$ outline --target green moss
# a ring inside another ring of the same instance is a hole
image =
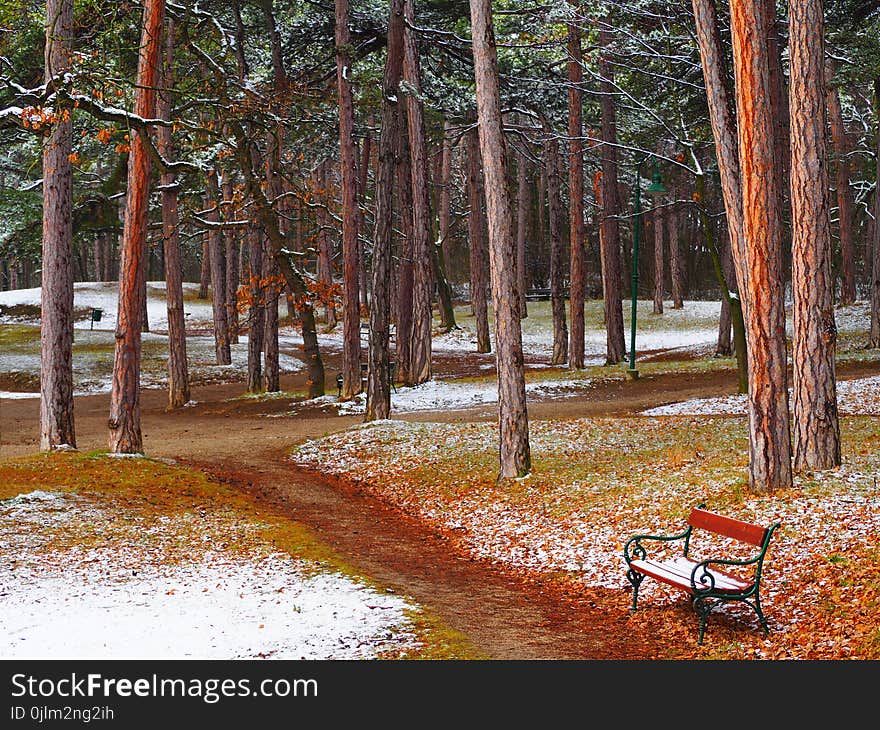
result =
[[[410,610],[405,613],[414,626],[417,639],[421,644],[417,652],[404,658],[427,660],[484,660],[492,658],[479,651],[472,643],[467,636],[446,626],[442,620],[430,611],[414,611]]]
[[[34,347],[39,348],[40,334],[40,330],[39,326],[32,325],[2,324],[0,327],[0,347],[4,353],[8,353],[17,352],[21,350],[26,351],[33,349]]]

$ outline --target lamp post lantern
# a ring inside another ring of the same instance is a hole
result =
[[[636,352],[635,338],[636,334],[637,312],[638,269],[639,255],[639,241],[641,210],[641,166],[649,157],[640,159],[636,169],[636,185],[634,207],[633,255],[632,264],[631,303],[631,322],[629,367],[626,373],[628,379],[635,380],[639,378],[639,373],[635,366]],[[667,189],[663,186],[659,167],[659,160],[655,157],[654,171],[651,184],[647,187],[647,192],[657,195],[664,193]]]

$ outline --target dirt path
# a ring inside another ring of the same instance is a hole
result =
[[[665,644],[638,631],[627,620],[628,594],[600,589],[583,595],[564,594],[556,585],[509,573],[497,566],[472,560],[450,537],[431,530],[344,483],[297,467],[284,458],[286,450],[299,441],[345,428],[361,421],[359,416],[340,417],[314,409],[295,418],[265,416],[289,411],[289,398],[261,400],[241,398],[241,384],[207,386],[194,390],[195,405],[170,414],[164,410],[165,394],[160,391],[143,391],[142,417],[145,453],[192,465],[277,508],[307,526],[357,570],[431,608],[450,627],[464,633],[488,657],[506,659],[655,659],[668,657]],[[693,375],[652,376],[631,384],[618,379],[592,387],[585,396],[530,404],[531,419],[623,414],[675,400],[731,393],[734,375],[702,373]],[[38,400],[3,400],[0,415],[0,458],[22,455],[37,451]],[[106,450],[108,395],[78,397],[75,406],[79,450]],[[494,407],[455,412],[400,415],[411,420],[468,420],[496,418]],[[281,384],[286,390],[301,387],[300,376],[290,376]]]

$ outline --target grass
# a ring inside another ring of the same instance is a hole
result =
[[[33,325],[6,324],[0,326],[0,347],[5,352],[9,352],[21,350],[32,351],[35,345],[39,347],[40,330],[39,326]]]
[[[32,387],[39,374],[40,328],[34,325],[2,324],[0,328],[0,376],[7,382],[20,382],[22,387],[9,388],[24,391],[39,389]],[[115,347],[114,331],[75,329],[72,347],[75,389],[84,389],[104,383],[111,377]],[[222,382],[234,382],[244,380],[244,375],[239,368],[220,368],[215,364],[213,339],[209,337],[198,338],[190,336],[187,343],[191,385],[201,385]],[[167,376],[168,343],[166,337],[153,334],[143,337],[141,342],[142,356],[141,371],[143,383],[148,387],[164,383]]]
[[[87,454],[66,452],[0,460],[0,501],[36,490],[70,493],[94,506],[114,511],[113,529],[97,532],[88,522],[66,523],[63,531],[53,531],[49,525],[41,528],[46,550],[77,551],[94,547],[134,549],[151,561],[158,559],[164,564],[172,565],[195,559],[202,551],[221,548],[223,552],[248,558],[279,551],[312,565],[314,571],[334,571],[382,591],[383,587],[363,576],[302,525],[269,508],[261,507],[247,496],[214,481],[197,471],[150,458],[115,458],[99,452]],[[473,658],[477,656],[465,637],[443,625],[428,609],[411,613],[421,646],[413,658]],[[158,541],[147,528],[171,517],[191,528]],[[32,523],[20,529],[37,529]]]

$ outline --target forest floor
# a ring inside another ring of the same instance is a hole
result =
[[[456,648],[463,656],[514,659],[649,659],[674,657],[677,650],[646,627],[637,628],[627,619],[627,594],[609,589],[575,591],[546,576],[475,558],[445,532],[404,513],[346,480],[326,476],[294,464],[287,456],[292,446],[361,424],[362,417],[330,414],[317,406],[296,418],[265,417],[290,410],[290,398],[242,398],[240,383],[199,387],[192,392],[197,404],[173,413],[165,410],[165,392],[145,389],[142,394],[144,454],[200,469],[214,479],[295,520],[358,572],[428,608],[445,627],[468,638],[470,649]],[[36,399],[3,400],[0,456],[12,461],[36,452],[39,403]],[[610,412],[647,407],[659,402],[656,389],[646,379],[622,400],[618,383],[591,392],[590,399],[568,398],[563,402],[567,414]],[[106,451],[108,395],[96,394],[76,398],[77,441],[80,452]],[[679,390],[689,397],[727,392],[732,382],[728,375],[660,376],[664,392]],[[491,407],[445,415],[451,421],[492,419]],[[533,404],[533,419],[556,415],[558,403]],[[304,376],[295,373],[284,378],[284,391],[297,391]],[[439,414],[422,412],[409,416],[415,421]]]
[[[669,347],[639,354],[640,380],[626,381],[621,369],[592,365],[576,374],[529,357],[529,383],[555,382],[558,387],[530,394],[534,474],[511,491],[494,487],[497,405],[480,389],[493,381],[492,357],[438,349],[434,367],[439,382],[469,386],[465,397],[435,388],[399,389],[393,420],[366,427],[357,408],[334,399],[338,352],[326,347],[328,397],[304,401],[305,375],[299,371],[284,374],[280,395],[244,396],[240,382],[196,385],[191,406],[168,413],[162,389],[142,390],[144,453],[201,471],[217,486],[282,519],[293,520],[355,572],[426,608],[443,638],[425,655],[516,659],[877,658],[880,641],[876,628],[878,581],[876,473],[877,431],[871,410],[844,418],[845,468],[830,478],[802,479],[791,493],[757,501],[744,493],[744,421],[735,404],[717,408],[737,390],[732,360]],[[629,614],[630,593],[623,575],[622,541],[643,528],[675,530],[694,503],[708,498],[712,507],[766,523],[782,514],[787,524],[770,556],[766,610],[773,631],[766,640],[751,618],[734,611],[711,618],[705,646],[697,647],[695,616],[685,598],[645,587],[639,612]],[[38,399],[0,397],[0,465],[15,462],[37,452]],[[77,441],[80,452],[106,451],[108,395],[100,391],[76,398]],[[842,384],[873,377],[879,370],[876,358],[851,346],[841,356],[837,371]],[[783,560],[792,553],[808,555],[804,570],[786,576]],[[645,410],[679,407],[669,416],[645,416]]]

